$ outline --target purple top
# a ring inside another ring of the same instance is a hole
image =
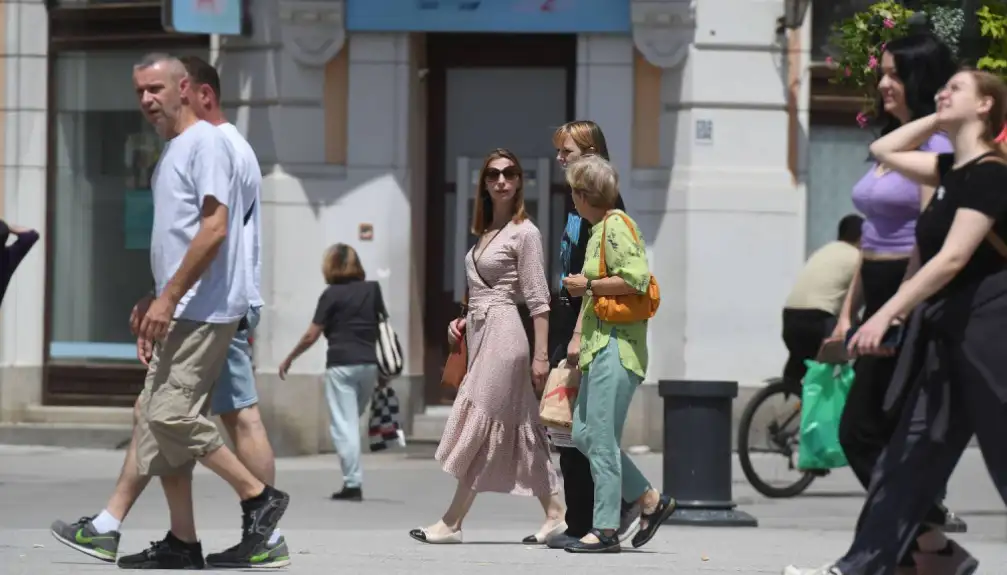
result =
[[[921,211],[920,200],[920,186],[897,172],[889,171],[878,177],[876,162],[853,188],[852,198],[855,208],[864,215],[861,244],[862,249],[891,254],[910,254],[915,243],[915,225]],[[950,141],[943,133],[932,136],[919,150],[946,154],[953,151]]]

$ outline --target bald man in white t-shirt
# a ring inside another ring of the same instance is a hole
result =
[[[178,59],[189,75],[186,96],[196,117],[220,130],[229,144],[235,177],[242,197],[244,280],[248,303],[247,311],[230,343],[226,361],[210,398],[211,411],[220,417],[234,443],[239,460],[264,484],[272,486],[275,482],[275,459],[259,413],[249,336],[258,323],[263,303],[260,291],[261,262],[260,233],[261,173],[257,157],[251,147],[234,126],[227,122],[219,106],[220,79],[215,68],[200,58],[186,56]],[[150,479],[137,473],[135,441],[127,452],[126,461],[113,494],[104,510],[93,517],[70,523],[56,521],[51,532],[56,539],[77,550],[101,560],[116,561],[120,525]],[[235,547],[206,557],[207,568],[277,568],[290,564],[288,547],[279,530],[275,528],[256,554]],[[143,361],[149,359],[150,349],[143,349],[143,342],[138,341],[138,353]],[[81,529],[86,535],[83,541],[77,535]],[[146,303],[137,305],[136,314]]]

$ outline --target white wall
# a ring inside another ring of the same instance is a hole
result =
[[[411,233],[408,101],[410,43],[408,34],[351,34],[345,38],[349,56],[349,134],[346,166],[325,164],[324,110],[322,100],[324,68],[302,65],[269,39],[278,32],[264,16],[253,40],[222,43],[220,64],[225,104],[232,118],[257,152],[263,169],[263,289],[266,306],[256,343],[256,361],[259,371],[273,374],[310,323],[319,296],[325,286],[321,273],[321,258],[327,246],[341,241],[357,248],[369,278],[380,280],[392,321],[404,349],[410,348],[408,324],[410,306],[423,303],[410,300],[410,239]],[[318,374],[324,370],[324,352],[321,343],[295,363],[292,374]],[[357,228],[362,222],[374,225],[373,241],[359,241]],[[406,363],[406,374],[419,373],[423,366]]]
[[[637,170],[634,174],[634,192],[652,235],[652,268],[662,284],[662,306],[650,329],[651,355],[648,378],[728,379],[750,384],[780,373],[786,352],[779,338],[781,305],[804,256],[804,187],[795,184],[788,168],[788,117],[785,106],[786,69],[783,47],[775,33],[776,20],[783,12],[782,1],[740,2],[733,0],[705,0],[696,4],[696,41],[683,65],[663,72],[662,170]],[[712,139],[703,142],[696,137],[697,121],[712,121]]]
[[[4,116],[3,179],[4,187],[2,217],[8,222],[37,229],[42,237],[18,269],[4,299],[0,316],[0,367],[37,367],[42,365],[43,351],[45,286],[46,146],[46,62],[48,46],[48,21],[44,3],[37,1],[0,3],[6,25],[3,62],[4,84]]]

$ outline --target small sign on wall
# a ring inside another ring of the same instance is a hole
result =
[[[360,241],[369,241],[373,240],[373,225],[368,223],[359,223],[358,236]]]
[[[696,119],[695,124],[695,143],[701,145],[713,145],[713,128],[714,130],[713,120],[709,119]]]

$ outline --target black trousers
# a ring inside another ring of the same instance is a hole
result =
[[[798,309],[784,308],[782,315],[782,338],[789,353],[783,374],[784,380],[799,388],[801,382],[806,372],[805,360],[812,360],[816,357],[824,339],[829,336],[835,325],[835,316],[823,310],[811,309]]]
[[[1007,453],[1002,440],[1007,436],[1007,404],[1003,388],[1007,379],[1007,350],[1001,329],[1007,329],[1007,305],[997,329],[985,329],[971,325],[965,343],[946,341],[928,344],[925,357],[931,364],[915,377],[915,385],[891,439],[880,458],[859,521],[860,527],[848,552],[837,564],[844,575],[891,575],[898,560],[910,549],[919,528],[949,479],[972,435],[976,435],[989,473],[1003,500],[1007,504]]]
[[[908,385],[896,398],[887,411],[884,406],[899,356],[885,357],[860,357],[855,363],[855,379],[848,395],[840,423],[839,439],[851,469],[865,489],[869,489],[872,478],[882,453],[895,432],[909,399],[911,389]],[[861,279],[863,286],[864,305],[863,322],[871,317],[897,292],[908,266],[907,260],[863,260],[861,264]],[[941,490],[934,498],[925,519],[926,523],[941,525],[946,521],[945,509],[939,505],[945,493]],[[900,556],[900,564],[906,566],[913,565],[910,549]],[[855,529],[859,532],[862,526],[859,520]]]
[[[839,439],[851,469],[865,489],[869,487],[873,471],[882,451],[887,444],[898,422],[899,408],[891,410],[889,416],[882,407],[896,366],[897,357],[862,357],[855,362],[855,379],[848,395],[840,423]],[[908,260],[886,260],[880,261],[862,260],[861,273],[864,301],[863,321],[867,320],[897,292],[908,265]],[[904,403],[906,398],[901,397],[899,403]]]

